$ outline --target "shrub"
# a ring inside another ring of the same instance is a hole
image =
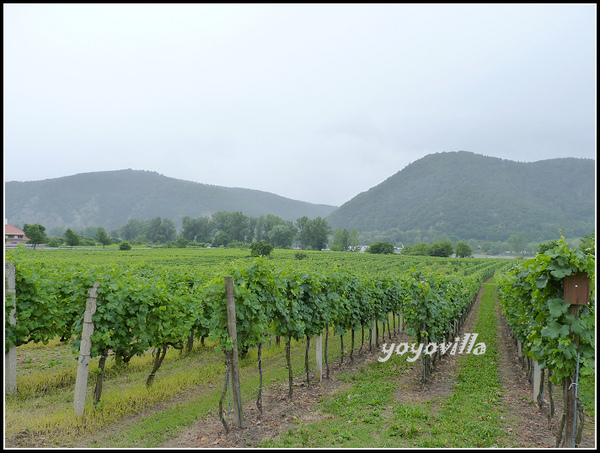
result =
[[[48,247],[59,247],[64,241],[60,240],[63,238],[60,239],[55,237],[49,240],[47,244]]]
[[[188,244],[189,246],[189,242],[187,239],[183,238],[179,237],[175,243],[175,246],[179,248],[186,248]]]
[[[121,241],[119,245],[119,250],[129,250],[132,248],[131,244],[127,241]]]
[[[472,250],[470,246],[466,243],[461,241],[456,244],[456,256],[461,258],[470,257],[472,256]]]
[[[382,254],[390,254],[394,253],[394,245],[388,242],[375,242],[365,251],[369,253]]]
[[[273,245],[264,241],[259,241],[257,242],[253,242],[250,246],[251,252],[251,256],[255,257],[264,256],[268,256],[274,248]]]
[[[308,256],[305,252],[299,251],[297,251],[294,256],[295,256],[295,259],[300,260],[308,258]]]

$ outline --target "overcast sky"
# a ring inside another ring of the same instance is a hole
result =
[[[430,153],[464,150],[505,159],[527,162],[560,157],[596,158],[596,4],[345,4],[4,4],[4,181],[33,181],[89,172],[131,168],[154,171],[170,177],[223,186],[259,189],[302,201],[340,205]]]

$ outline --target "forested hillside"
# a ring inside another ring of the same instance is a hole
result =
[[[55,227],[82,228],[89,226],[100,226],[108,230],[122,226],[130,217],[143,220],[160,217],[172,220],[177,227],[181,227],[183,217],[188,216],[193,218],[208,215],[218,211],[241,212],[249,216],[275,215],[292,222],[303,216],[311,217],[324,217],[334,210],[334,206],[314,204],[290,199],[263,191],[208,185],[167,177],[155,172],[134,170],[126,170],[84,173],[60,178],[28,182],[6,182],[5,187],[5,216],[11,224],[16,225],[39,223],[50,229]]]
[[[511,161],[460,151],[432,154],[412,163],[380,184],[356,196],[326,218],[333,227],[354,228],[361,232],[395,230],[409,236],[427,234],[431,237],[446,235],[455,239],[476,239],[492,241],[503,241],[513,234],[523,235],[528,241],[539,241],[558,238],[560,228],[564,235],[570,237],[582,236],[594,230],[595,220],[595,162],[591,159],[560,158],[528,163]]]
[[[591,233],[595,226],[595,162],[591,159],[561,158],[528,163],[511,161],[460,151],[431,154],[412,163],[380,184],[358,195],[339,208],[293,200],[263,191],[215,186],[166,177],[155,172],[132,170],[84,173],[66,177],[33,182],[6,182],[5,187],[5,216],[12,225],[40,223],[49,230],[55,227],[82,229],[88,226],[101,226],[108,230],[124,225],[131,218],[146,220],[158,217],[169,219],[180,229],[184,217],[196,218],[220,211],[239,212],[254,217],[270,214],[292,222],[301,217],[325,217],[332,228],[356,229],[368,244],[370,236],[384,235],[391,242],[409,244],[446,238],[461,240],[505,241],[514,233],[534,242],[558,238],[560,229],[565,237],[580,237]]]

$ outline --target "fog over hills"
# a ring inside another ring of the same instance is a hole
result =
[[[313,218],[318,216],[325,217],[334,210],[334,206],[315,204],[290,199],[267,192],[249,189],[224,187],[204,184],[167,177],[155,172],[129,169],[125,170],[84,173],[59,178],[27,182],[6,182],[5,187],[5,216],[12,225],[40,223],[48,230],[57,227],[81,229],[90,226],[102,226],[108,231],[126,223],[129,218],[144,220],[158,217],[171,219],[179,229],[184,216],[196,217],[206,216],[218,211],[240,212],[253,217],[270,214],[294,221],[303,216]]]
[[[562,158],[526,163],[485,156],[463,151],[430,154],[410,164],[376,186],[356,196],[339,207],[303,202],[256,190],[209,185],[167,177],[156,172],[137,170],[126,170],[95,172],[39,181],[5,183],[5,216],[12,225],[21,226],[25,223],[40,223],[49,230],[55,227],[82,229],[88,226],[102,226],[108,231],[124,224],[131,218],[143,220],[159,217],[170,219],[180,229],[183,217],[208,216],[218,211],[240,212],[253,217],[270,214],[293,221],[303,216],[311,218],[324,217],[333,228],[355,229],[361,232],[389,232],[401,242],[411,243],[410,238],[418,237],[504,241],[513,234],[521,234],[529,241],[542,241],[558,238],[560,229],[566,237],[577,237],[591,233],[595,227],[595,161],[591,159]]]
[[[356,228],[359,232],[396,230],[404,233],[414,231],[453,238],[503,241],[513,234],[521,234],[529,241],[539,241],[558,238],[560,228],[566,237],[576,237],[591,233],[595,226],[595,161],[591,159],[563,158],[544,160],[530,163],[510,161],[463,151],[430,154],[412,163],[378,185],[358,195],[330,214],[327,219],[333,227]]]

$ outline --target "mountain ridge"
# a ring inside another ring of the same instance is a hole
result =
[[[462,151],[429,154],[411,163],[379,184],[357,195],[339,207],[294,200],[260,190],[218,186],[168,177],[153,171],[131,169],[82,173],[38,181],[12,181],[5,183],[5,216],[11,224],[40,223],[49,230],[55,227],[82,229],[88,226],[102,226],[108,231],[126,223],[129,218],[144,220],[157,217],[169,218],[179,229],[184,216],[196,217],[207,216],[218,211],[240,212],[253,217],[270,214],[294,221],[305,215],[310,218],[324,217],[333,228],[355,229],[360,232],[386,233],[389,241],[397,243],[413,243],[423,237],[428,242],[439,239],[505,241],[513,234],[521,234],[529,241],[541,241],[557,238],[561,229],[567,237],[579,237],[590,233],[595,227],[595,160],[568,157],[528,162],[519,162]]]
[[[109,230],[125,224],[130,217],[145,220],[156,217],[170,218],[179,227],[184,216],[196,217],[205,216],[221,210],[233,212],[241,211],[250,216],[257,216],[271,214],[293,221],[305,215],[310,218],[319,216],[324,217],[334,210],[335,206],[315,204],[291,199],[260,190],[211,185],[168,177],[153,171],[125,169],[118,170],[81,173],[74,175],[37,181],[12,181],[5,183],[5,215],[12,224],[27,223],[42,223],[48,230],[54,227],[84,228],[88,226],[101,226]]]
[[[360,232],[396,230],[402,232],[418,230],[437,237],[450,237],[454,239],[506,240],[511,234],[521,234],[532,242],[557,237],[560,229],[571,236],[587,235],[595,226],[595,165],[592,159],[567,158],[549,159],[533,162],[519,162],[481,155],[465,151],[457,151],[431,154],[413,162],[379,184],[357,195],[330,214],[326,219],[333,227],[354,228]]]

